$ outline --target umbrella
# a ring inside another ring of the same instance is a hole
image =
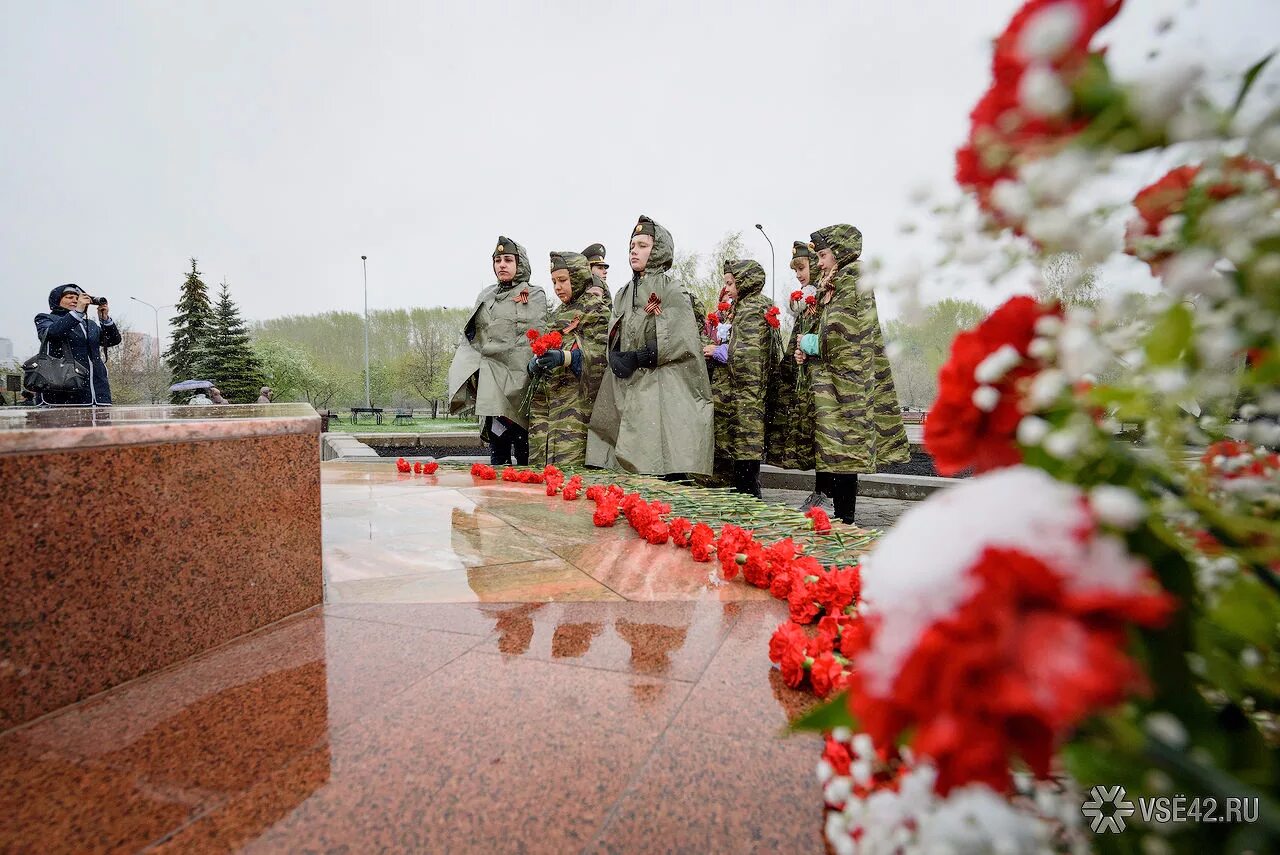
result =
[[[201,390],[212,388],[214,385],[212,381],[206,380],[187,380],[173,384],[169,389],[170,392],[177,392]]]

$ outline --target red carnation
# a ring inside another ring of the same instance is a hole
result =
[[[802,647],[788,647],[783,652],[779,665],[783,679],[786,685],[792,688],[798,688],[804,681],[806,674],[806,667],[809,663]]]
[[[765,313],[765,320],[771,327],[777,329],[780,325],[779,313],[780,309],[775,305],[769,308]]]
[[[841,684],[844,674],[843,667],[831,652],[823,652],[815,658],[810,668],[810,679],[815,695],[819,698],[825,698],[836,688]]]
[[[531,343],[535,341],[539,338],[541,334],[535,329],[528,329],[526,332],[526,337]]]
[[[412,470],[414,474],[421,474],[422,468],[421,470],[422,464],[416,461],[412,465]]]
[[[666,522],[658,519],[653,519],[644,529],[642,534],[649,544],[660,545],[664,544],[668,541],[669,533],[669,528]]]
[[[688,519],[681,517],[675,517],[669,521],[669,528],[671,540],[674,545],[681,548],[688,548],[689,544],[689,539],[693,529],[692,525]]]
[[[720,563],[723,577],[727,580],[731,580],[737,576],[740,569],[740,555],[745,562],[744,552],[747,546],[753,539],[753,533],[732,524],[725,524],[721,529],[717,550],[717,557]]]
[[[789,648],[797,648],[803,657],[809,641],[807,634],[800,626],[790,621],[780,623],[769,642],[769,658],[771,662],[779,663]]]
[[[790,299],[793,302],[800,301],[804,296],[802,290],[796,290],[791,292]]]
[[[841,776],[850,776],[852,757],[848,746],[828,735],[825,739],[825,744],[822,759],[826,761],[836,775]]]
[[[1026,354],[1034,334],[1036,322],[1045,315],[1061,315],[1060,308],[1043,306],[1030,296],[1016,296],[998,308],[975,329],[959,333],[954,340],[949,358],[939,371],[937,399],[925,423],[924,444],[940,474],[951,475],[970,467],[983,471],[1021,462],[1022,454],[1015,441],[1017,426],[1024,414],[1021,408],[1021,386],[1044,366]],[[1018,363],[990,386],[999,394],[996,406],[989,411],[979,409],[973,398],[980,384],[974,374],[982,362],[1006,344],[1017,351]]]
[[[519,479],[519,473],[511,466],[505,466],[501,473],[501,480],[505,482],[517,482]]]
[[[471,468],[471,476],[486,480],[494,480],[496,477],[496,473],[493,467],[482,463],[474,463]]]
[[[791,619],[799,624],[809,624],[818,616],[820,609],[814,588],[814,582],[807,577],[801,578],[793,577],[792,588],[788,596],[788,602]]]
[[[817,299],[815,295],[805,296],[804,301],[807,307],[812,307],[816,305]]]
[[[411,471],[411,465],[402,457],[397,459],[396,464],[398,471],[402,473],[407,473]]]
[[[731,308],[732,304],[728,301],[718,302],[717,309],[722,313],[728,312]]]
[[[814,506],[804,513],[810,519],[813,530],[817,533],[824,533],[831,531],[831,523],[829,517],[821,507]]]
[[[604,493],[604,486],[596,484],[587,488],[585,494],[588,499],[594,502],[598,502]]]
[[[1121,703],[1130,693],[1143,688],[1143,673],[1125,653],[1130,626],[1159,627],[1170,617],[1174,601],[1166,594],[1109,590],[1073,591],[1063,577],[1033,555],[1011,549],[987,548],[969,570],[973,593],[952,612],[925,629],[893,679],[888,696],[874,695],[854,671],[850,708],[876,744],[892,744],[903,730],[913,729],[912,749],[930,759],[939,771],[935,789],[944,796],[955,787],[978,781],[1002,792],[1010,788],[1010,761],[1019,756],[1039,778],[1049,775],[1054,749],[1087,717]]]
[[[422,470],[423,474],[431,475],[435,474],[438,469],[438,462],[433,460],[422,464]]]
[[[715,553],[716,546],[714,530],[705,523],[699,522],[694,525],[689,538],[691,555],[696,562],[709,562]]]
[[[614,525],[619,513],[619,509],[616,503],[603,500],[597,503],[596,509],[593,515],[593,522],[596,527],[610,527]]]

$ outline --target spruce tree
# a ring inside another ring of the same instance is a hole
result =
[[[250,337],[238,308],[231,298],[228,285],[223,281],[215,308],[208,343],[208,353],[204,370],[230,403],[254,403],[263,383],[263,371],[251,345]]]
[[[205,378],[205,363],[209,330],[213,315],[207,288],[200,278],[196,258],[191,258],[191,270],[181,288],[181,296],[175,307],[177,312],[171,320],[171,346],[165,354],[165,359],[172,373],[173,382]],[[185,403],[191,392],[173,393],[172,398],[173,403]]]

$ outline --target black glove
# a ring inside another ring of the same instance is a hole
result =
[[[608,357],[610,367],[616,377],[623,379],[630,377],[639,366],[638,351],[610,351]]]
[[[646,344],[646,347],[636,352],[639,367],[650,368],[657,368],[657,351],[656,344]]]
[[[551,350],[541,356],[534,357],[540,371],[546,373],[565,364],[562,350]]]
[[[532,357],[527,365],[526,371],[531,376],[536,376],[542,373],[538,361],[538,357]]]

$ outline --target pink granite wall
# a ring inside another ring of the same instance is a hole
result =
[[[0,717],[0,731],[229,640],[322,601],[320,486],[317,423],[298,433],[34,452],[14,451],[0,455]]]

